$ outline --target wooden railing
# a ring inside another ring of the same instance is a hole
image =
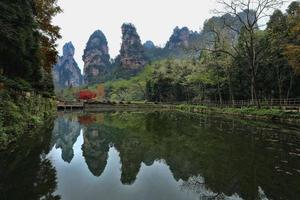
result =
[[[217,101],[205,100],[197,102],[189,103],[195,105],[199,105],[215,107],[239,107],[237,108],[246,107],[257,106],[257,101],[259,101],[259,106],[265,108],[265,107],[270,108],[279,108],[284,110],[300,112],[300,98],[295,98],[291,99],[262,99],[254,101],[250,100],[246,100],[224,101]],[[83,109],[84,107],[84,103],[82,102],[73,102],[61,101],[57,104],[58,109],[64,109],[64,110],[68,109],[72,110],[73,109]],[[181,103],[177,102],[166,102],[162,103],[157,103],[159,104],[174,105],[181,104],[182,102]]]
[[[83,102],[74,102],[60,101],[57,105],[57,109],[60,110],[69,110],[78,109],[82,109],[84,106]]]
[[[60,101],[58,104],[58,106],[83,106],[83,102],[79,102],[69,101],[71,102],[65,101]]]
[[[207,100],[196,102],[195,102],[192,104],[211,106],[231,106],[235,107],[252,106],[257,105],[257,103],[258,101],[260,106],[277,107],[277,106],[280,107],[289,106],[300,107],[300,98],[294,98],[292,99],[262,99],[251,101],[253,100],[244,100],[224,101],[213,101]]]

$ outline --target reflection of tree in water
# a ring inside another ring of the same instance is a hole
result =
[[[202,200],[218,200],[225,199],[226,197],[223,193],[219,194],[213,192],[208,188],[206,186],[204,178],[199,175],[200,176],[193,176],[188,179],[188,181],[184,181],[181,186],[181,188],[182,190],[191,191],[196,193],[199,194],[199,199]]]
[[[103,123],[104,119],[104,115],[103,113],[99,113],[96,115],[86,115],[88,114],[78,116],[78,122],[82,125],[87,126],[95,124],[98,124],[99,125]]]
[[[62,159],[67,162],[70,163],[74,156],[73,146],[77,140],[77,139],[80,134],[81,127],[76,118],[72,118],[71,116],[61,116],[56,119],[55,124],[53,131],[53,137],[52,142],[56,144],[56,148],[61,148],[62,150]]]
[[[199,194],[199,199],[202,200],[229,200],[234,199],[238,200],[241,199],[236,193],[231,196],[226,196],[223,192],[219,193],[212,192],[209,188],[206,187],[206,184],[204,178],[199,175],[200,176],[194,176],[190,177],[187,181],[184,181],[181,185],[181,189],[184,191],[192,191],[198,194]],[[258,187],[258,194],[256,198],[254,199],[261,200],[268,200],[268,199],[261,187]]]
[[[248,199],[258,199],[264,195],[271,198],[294,199],[300,192],[299,178],[300,174],[294,169],[299,169],[300,160],[295,154],[299,145],[299,137],[290,131],[281,132],[282,128],[274,127],[245,121],[241,121],[194,115],[188,115],[181,113],[165,113],[155,112],[153,113],[132,113],[106,114],[102,124],[97,123],[87,126],[84,136],[83,154],[92,173],[99,175],[105,168],[109,144],[113,143],[119,153],[122,165],[122,171],[121,180],[123,184],[132,184],[135,180],[142,162],[150,166],[156,159],[164,159],[169,166],[175,179],[184,181],[188,189],[191,185],[202,190],[206,189],[203,197],[219,199],[235,195]],[[200,174],[205,183],[200,184],[190,179]],[[288,174],[293,172],[293,176]]]
[[[153,163],[154,160],[163,158],[169,166],[176,180],[188,181],[190,177],[200,174],[205,178],[205,186],[220,198],[237,194],[243,198],[258,199],[261,195],[259,188],[263,189],[266,196],[271,198],[294,199],[300,192],[300,173],[298,172],[300,161],[296,154],[300,142],[298,133],[299,129],[291,130],[275,125],[260,124],[259,122],[227,120],[204,116],[190,115],[179,113],[163,113],[155,112],[146,114],[136,113],[122,113],[122,119],[116,115],[104,123],[123,130],[123,139],[117,143],[113,141],[120,152],[123,174],[125,169],[130,171],[126,173],[130,183],[134,181],[141,162]]]
[[[47,127],[43,130],[37,130],[32,137],[25,136],[17,143],[15,147],[7,152],[0,153],[0,200],[56,200],[60,199],[60,196],[54,194],[57,186],[56,171],[49,159],[44,158],[46,154],[50,151],[50,145],[53,123],[49,123],[49,127]]]

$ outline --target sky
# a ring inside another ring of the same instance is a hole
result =
[[[96,30],[101,30],[105,35],[108,41],[109,51],[112,58],[119,54],[121,42],[121,24],[130,22],[134,24],[143,43],[148,40],[153,41],[158,46],[164,46],[176,26],[182,27],[186,26],[191,30],[196,31],[200,31],[205,21],[215,14],[211,11],[218,7],[215,0],[128,0],[75,0],[58,0],[58,4],[64,11],[53,19],[53,23],[61,27],[61,32],[62,38],[58,42],[58,50],[62,55],[62,46],[67,42],[71,41],[75,48],[75,59],[82,70],[83,67],[82,55],[90,35]]]

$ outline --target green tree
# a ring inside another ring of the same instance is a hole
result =
[[[247,66],[249,67],[251,88],[251,98],[259,107],[259,101],[257,101],[258,94],[257,93],[257,74],[260,60],[259,55],[258,44],[257,46],[258,40],[256,32],[258,31],[258,24],[261,25],[262,19],[266,17],[267,13],[275,9],[284,2],[280,0],[272,0],[268,1],[262,0],[249,1],[243,0],[219,0],[220,5],[224,6],[224,11],[220,11],[217,13],[227,14],[232,15],[237,18],[242,28],[238,29],[232,24],[228,23],[225,20],[223,24],[236,32],[240,35],[240,44],[242,48],[243,52],[237,52],[240,57],[241,53],[247,62]],[[229,54],[226,50],[223,49],[223,52],[227,52]],[[241,13],[245,13],[242,16]]]
[[[1,28],[0,33],[0,66],[2,75],[3,75],[11,79],[22,79],[26,81],[37,91],[42,92],[46,91],[51,93],[53,90],[52,75],[51,76],[52,67],[56,62],[57,55],[56,46],[56,40],[60,37],[59,32],[59,27],[52,25],[52,18],[62,10],[56,5],[56,0],[26,0],[22,1],[12,0],[4,0],[0,2],[0,24]]]
[[[292,87],[293,79],[293,73],[291,68],[284,53],[285,44],[287,41],[288,31],[287,24],[287,18],[280,10],[276,10],[270,18],[270,20],[267,25],[267,32],[268,48],[267,46],[268,52],[267,58],[270,63],[270,67],[275,71],[272,74],[277,84],[278,98],[283,99],[284,97],[289,98]],[[286,91],[286,93],[283,92]]]
[[[61,8],[57,5],[57,0],[34,0],[36,20],[38,24],[38,27],[40,35],[40,51],[42,63],[42,65],[44,69],[47,73],[51,73],[52,71],[52,67],[57,61],[57,55],[58,53],[56,49],[57,45],[56,44],[57,39],[61,38],[61,36],[59,32],[60,28],[59,27],[52,24],[52,18],[61,12],[62,12]]]
[[[4,0],[0,2],[0,27],[1,25],[0,34],[0,66],[3,72],[3,75],[13,79],[16,78],[24,79],[33,85],[41,79],[41,74],[39,54],[39,40],[38,27],[35,20],[33,0],[27,0],[22,1],[12,0]]]
[[[300,74],[300,3],[296,1],[291,3],[287,11],[288,15],[288,40],[285,49],[285,55],[287,56],[289,63],[292,67],[294,71],[296,74]]]

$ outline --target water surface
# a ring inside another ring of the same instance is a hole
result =
[[[59,114],[53,125],[45,128],[45,132],[30,139],[24,139],[19,150],[11,153],[9,158],[1,156],[1,199],[58,199],[75,200],[79,199],[96,200],[181,200],[216,199],[300,199],[300,130],[296,127],[253,121],[248,121],[219,117],[171,112],[115,112],[109,113],[83,114],[79,113]]]

